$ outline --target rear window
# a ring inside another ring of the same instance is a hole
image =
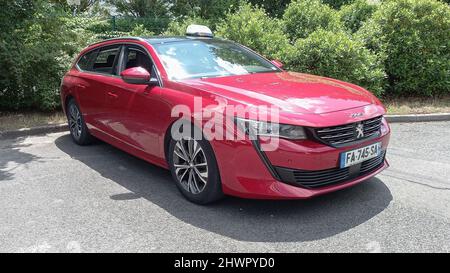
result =
[[[109,74],[115,74],[115,68],[117,64],[117,61],[120,49],[120,46],[112,46],[114,47],[103,48],[105,49],[100,49],[100,50],[94,62],[93,67],[93,71],[98,73]]]
[[[116,44],[115,46],[111,46],[105,47],[91,51],[83,55],[79,60],[77,64],[80,70],[105,74],[109,74],[113,75],[116,74],[118,60],[121,46]]]
[[[77,64],[80,69],[86,71],[91,71],[92,69],[93,59],[95,55],[96,51],[94,50],[83,55],[79,60]]]

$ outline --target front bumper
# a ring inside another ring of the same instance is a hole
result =
[[[380,141],[385,155],[390,137],[390,127],[386,124],[386,129],[379,137],[357,144],[338,148],[328,146],[324,144],[309,140],[299,141],[293,141],[280,139],[278,150],[260,153],[254,143],[248,140],[239,142],[227,141],[214,141],[213,146],[221,174],[223,189],[225,194],[246,198],[259,199],[302,199],[309,198],[355,185],[376,175],[389,166],[384,157],[378,159],[379,161],[363,168],[362,164],[351,169],[348,175],[338,176],[345,178],[333,183],[325,183],[316,187],[308,187],[297,182],[290,175],[296,171],[320,172],[326,170],[334,170],[339,171],[339,156],[343,152],[366,146]]]

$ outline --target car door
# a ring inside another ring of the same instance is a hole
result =
[[[166,114],[165,111],[161,111],[161,87],[147,84],[130,84],[120,80],[115,82],[114,91],[117,98],[107,101],[107,109],[113,118],[110,122],[109,126],[115,137],[140,150],[155,156],[159,154],[161,145],[159,141],[161,115]],[[119,71],[135,67],[144,67],[153,77],[157,77],[156,69],[148,53],[145,48],[139,45],[133,45],[129,44],[124,46],[121,55],[121,62],[119,66]]]
[[[96,129],[104,132],[108,132],[109,114],[106,108],[107,98],[114,94],[109,93],[114,89],[112,79],[120,79],[117,73],[117,66],[121,49],[121,45],[112,45],[98,48],[82,56],[78,64],[79,74],[79,79],[77,86],[78,99],[82,113],[83,112],[87,126],[91,129]]]

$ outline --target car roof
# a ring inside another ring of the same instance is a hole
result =
[[[191,37],[188,36],[154,36],[156,37],[142,38],[148,42],[153,45],[156,44],[161,44],[171,42],[177,42],[189,40],[212,39],[212,38]]]
[[[222,40],[223,42],[223,39],[205,37],[185,36],[155,36],[151,37],[120,37],[103,40],[96,43],[90,45],[89,47],[96,45],[102,44],[102,43],[110,41],[123,40],[132,40],[145,41],[152,45],[153,45],[176,42],[198,40]]]

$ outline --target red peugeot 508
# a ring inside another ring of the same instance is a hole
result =
[[[224,195],[261,199],[299,199],[308,198],[352,186],[374,176],[389,166],[385,158],[391,130],[383,116],[386,112],[380,101],[369,92],[358,86],[333,79],[305,74],[283,71],[281,62],[268,60],[249,49],[236,43],[213,37],[208,28],[201,26],[190,26],[185,37],[123,38],[113,39],[94,44],[83,50],[62,82],[61,97],[63,108],[67,116],[72,138],[78,145],[87,145],[95,137],[149,162],[170,170],[177,186],[183,195],[192,202],[204,204],[220,199]]]

